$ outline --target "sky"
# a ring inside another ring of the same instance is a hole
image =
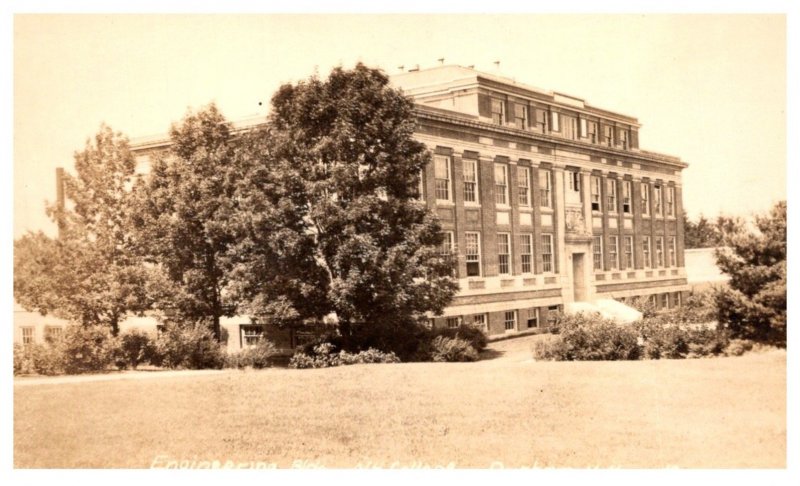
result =
[[[16,15],[13,19],[13,144],[14,238],[38,229],[54,235],[55,227],[45,214],[45,202],[55,200],[55,167],[74,171],[73,156],[104,122],[132,138],[163,133],[188,112],[214,101],[229,120],[263,114],[272,94],[282,84],[329,72],[333,66],[351,67],[359,61],[393,74],[402,66],[434,67],[442,57],[446,64],[474,65],[478,70],[506,76],[526,84],[583,98],[590,104],[637,117],[641,124],[640,147],[677,156],[690,165],[683,173],[683,203],[690,216],[762,212],[786,196],[786,21],[784,15],[613,15],[428,15]]]

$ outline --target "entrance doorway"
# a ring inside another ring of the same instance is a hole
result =
[[[586,291],[584,275],[584,253],[573,253],[572,256],[572,280],[574,295],[574,300],[578,302],[586,300]]]

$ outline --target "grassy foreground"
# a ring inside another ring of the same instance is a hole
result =
[[[20,468],[216,466],[289,467],[486,467],[494,466],[515,467],[786,467],[786,354],[779,351],[749,354],[742,357],[671,361],[605,362],[533,362],[529,353],[531,338],[493,344],[500,358],[469,364],[436,364],[362,365],[320,370],[229,371],[211,375],[19,386],[14,391],[14,464]]]

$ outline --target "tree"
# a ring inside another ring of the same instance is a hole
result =
[[[786,332],[786,204],[784,200],[774,206],[768,214],[756,216],[755,227],[751,228],[739,219],[728,218],[719,225],[724,228],[723,241],[725,247],[717,250],[717,263],[721,270],[730,276],[729,288],[721,288],[714,294],[719,321],[725,323],[736,336],[785,345]]]
[[[307,283],[325,290],[319,307],[335,314],[344,345],[352,348],[375,347],[407,356],[414,352],[413,337],[427,313],[440,314],[457,290],[451,259],[439,251],[443,237],[438,221],[417,198],[420,172],[431,158],[424,145],[414,140],[415,119],[412,102],[400,92],[389,87],[387,75],[359,64],[354,70],[334,69],[325,81],[313,77],[297,84],[282,86],[274,96],[267,129],[262,132],[267,149],[261,153],[262,165],[255,170],[271,172],[269,184],[255,184],[256,188],[274,197],[273,204],[295,215],[291,227],[283,227],[290,242],[298,242],[316,266],[316,271],[309,271]]]
[[[721,237],[718,225],[708,220],[702,213],[696,223],[688,219],[684,211],[685,245],[686,248],[707,248],[719,246]]]
[[[164,269],[172,285],[160,294],[159,308],[171,319],[190,323],[207,322],[218,341],[221,335],[220,317],[235,315],[236,304],[227,293],[233,266],[230,249],[236,242],[235,226],[237,205],[233,192],[238,175],[234,154],[235,139],[226,120],[213,104],[195,113],[189,112],[180,124],[173,125],[170,132],[171,144],[168,150],[156,156],[148,177],[135,185],[132,220],[136,247],[146,261]]]
[[[75,176],[64,174],[65,196],[70,204],[66,207],[50,206],[47,211],[60,227],[59,237],[53,240],[42,233],[30,233],[15,242],[15,298],[25,308],[55,315],[87,325],[108,325],[114,334],[118,332],[120,320],[130,313],[142,313],[150,307],[148,278],[153,274],[131,250],[128,227],[130,188],[135,174],[135,159],[130,151],[127,138],[103,124],[93,141],[88,140],[84,150],[75,154]]]

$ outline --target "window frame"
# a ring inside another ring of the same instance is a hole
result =
[[[521,265],[521,274],[530,274],[534,273],[533,254],[533,233],[523,233],[518,235],[519,237],[519,250]]]
[[[652,260],[652,244],[650,236],[643,236],[642,239],[643,265],[643,269],[653,269]]]
[[[607,194],[606,196],[607,208],[606,208],[609,213],[617,213],[617,208],[618,202],[617,195],[617,180],[613,178],[608,178],[606,184]]]
[[[554,239],[552,233],[541,233],[541,241],[542,273],[549,274],[555,274],[557,270],[555,266],[554,249]]]
[[[509,206],[509,187],[508,164],[502,163],[494,163],[495,201],[496,206],[507,207]],[[498,168],[501,168],[501,174],[503,174],[503,184],[498,184]],[[497,190],[502,187],[502,191]],[[502,203],[500,200],[502,195]]]
[[[467,231],[465,234],[465,248],[466,274],[467,277],[480,277],[483,275],[482,268],[482,259],[481,236],[481,232],[471,231]],[[470,253],[471,250],[469,241],[471,236],[475,236],[475,253]],[[477,274],[471,275],[470,272],[470,264],[477,264]]]
[[[517,165],[517,176],[518,202],[519,206],[528,208],[532,207],[531,186],[531,172],[530,167]],[[525,181],[525,185],[521,185],[523,180]]]
[[[624,235],[623,239],[624,243],[625,265],[625,270],[635,269],[635,260],[634,243],[634,239],[632,235]]]
[[[490,110],[492,122],[501,126],[505,124],[505,101],[501,99],[491,97]],[[499,112],[494,110],[496,106],[499,106]]]
[[[633,192],[632,187],[632,181],[628,180],[623,180],[623,189],[622,206],[622,210],[623,214],[632,214],[632,196]]]
[[[656,268],[664,268],[666,260],[665,257],[664,236],[657,236],[655,239],[655,246]]]
[[[462,174],[462,178],[464,186],[464,190],[463,193],[465,205],[480,205],[479,180],[478,161],[474,159],[463,159],[462,162],[463,167]],[[467,180],[467,169],[468,165],[472,167],[474,177],[474,181]],[[468,199],[468,187],[472,186],[472,199]]]
[[[664,217],[663,192],[663,186],[659,185],[655,185],[653,188],[653,205],[654,213],[656,217]]]
[[[240,343],[242,348],[255,346],[264,338],[265,330],[264,326],[257,324],[239,324]],[[251,343],[250,339],[256,339],[256,341]],[[257,331],[257,333],[251,334],[250,331]]]
[[[529,128],[529,113],[528,106],[523,104],[516,103],[514,106],[514,122],[515,126],[519,129],[526,130]],[[522,109],[519,112],[518,109]]]
[[[539,168],[537,179],[538,177],[540,196],[540,207],[545,208],[552,208],[552,170]],[[542,178],[544,175],[544,182],[546,187],[542,188]]]
[[[526,324],[528,329],[538,329],[540,326],[540,312],[538,307],[534,307],[529,309],[528,318]],[[535,325],[531,326],[531,321],[535,321]]]
[[[641,186],[640,194],[641,200],[641,208],[642,216],[649,218],[651,214],[650,193],[650,184],[642,181]]]
[[[620,270],[619,259],[619,243],[618,236],[614,235],[609,235],[609,242],[607,251],[609,258],[609,262],[610,270]]]
[[[25,346],[35,344],[36,341],[35,336],[35,326],[24,326],[20,327],[21,331],[22,344]]]
[[[601,272],[604,270],[603,257],[603,237],[600,235],[594,235],[592,239],[593,270],[595,272]]]
[[[600,176],[592,175],[590,178],[590,200],[591,210],[594,212],[600,212],[602,208],[602,197],[601,180]]]
[[[505,332],[513,332],[518,331],[518,319],[517,310],[513,310],[509,311],[504,311],[504,328]],[[510,322],[513,327],[508,328]]]
[[[671,267],[677,267],[677,240],[675,236],[671,236],[668,241],[668,254],[669,262]]]
[[[560,119],[560,112],[550,110],[550,127],[552,132],[561,132]]]
[[[675,190],[674,186],[667,186],[666,198],[665,203],[666,209],[666,213],[667,217],[675,217]]]
[[[472,326],[477,327],[481,330],[488,331],[488,315],[484,313],[479,314],[474,314],[472,317]],[[480,324],[478,325],[476,326],[476,324]]]
[[[511,234],[506,232],[500,232],[496,233],[497,239],[498,275],[511,275],[513,271],[512,258]]]
[[[452,166],[452,158],[448,156],[436,154],[438,155],[434,155],[434,185],[436,201],[448,202],[452,202],[452,180],[451,176]],[[437,169],[437,161],[443,161],[445,162],[446,175],[446,179],[438,178]],[[441,198],[439,192],[443,190],[446,191],[446,198]],[[441,181],[445,182],[444,187],[440,186]]]
[[[450,316],[445,318],[445,327],[448,329],[456,329],[460,327],[461,317],[459,316]]]

